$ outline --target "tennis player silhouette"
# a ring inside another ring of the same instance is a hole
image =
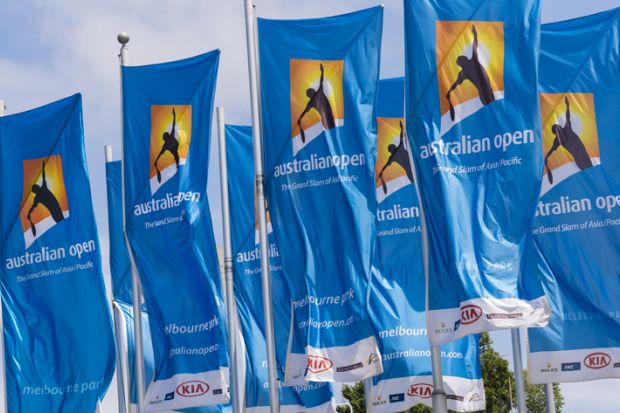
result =
[[[27,219],[30,221],[32,233],[36,238],[36,227],[31,218],[31,214],[39,204],[42,204],[50,213],[55,222],[58,223],[64,219],[63,213],[58,201],[47,185],[45,170],[45,161],[42,162],[42,185],[34,184],[32,185],[31,190],[35,195],[32,205],[27,215]]]
[[[172,111],[173,115],[173,122],[171,132],[163,132],[162,139],[164,142],[160,151],[154,163],[154,167],[156,168],[158,182],[162,183],[161,182],[161,173],[158,167],[158,161],[163,154],[167,151],[174,157],[177,169],[178,171],[179,163],[179,156],[178,152],[179,146],[179,142],[176,137],[176,113],[173,107]]]
[[[335,124],[334,115],[330,104],[324,89],[324,68],[322,64],[320,64],[320,68],[321,74],[319,83],[319,87],[315,90],[311,88],[306,89],[306,94],[309,100],[304,110],[299,117],[297,124],[300,129],[301,140],[305,143],[305,133],[301,124],[301,122],[304,116],[313,109],[317,111],[321,118],[321,122],[325,130],[334,128]]]
[[[561,146],[567,150],[574,160],[579,169],[583,170],[593,166],[592,162],[582,141],[572,127],[569,98],[565,96],[566,116],[566,121],[563,127],[558,124],[554,124],[551,128],[551,130],[555,136],[552,146],[545,157],[545,166],[548,178],[550,184],[553,184],[553,176],[548,164],[549,157]]]
[[[478,92],[480,100],[483,105],[487,105],[495,101],[495,97],[491,86],[488,74],[486,70],[479,60],[478,51],[478,35],[475,24],[471,26],[474,37],[472,48],[472,58],[462,55],[458,57],[456,63],[461,69],[456,80],[447,92],[446,98],[449,104],[451,121],[455,120],[455,111],[451,99],[451,93],[466,80],[469,80],[476,88]]]
[[[409,155],[405,145],[405,137],[403,125],[401,120],[400,125],[400,132],[399,143],[398,145],[390,144],[388,148],[390,155],[386,163],[383,167],[378,176],[381,181],[384,193],[387,194],[387,186],[383,177],[384,172],[393,162],[399,165],[404,169],[409,180],[413,183],[414,181]]]

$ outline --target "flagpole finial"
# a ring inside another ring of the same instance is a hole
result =
[[[127,46],[126,46],[130,39],[130,35],[126,32],[122,32],[117,35],[117,39],[121,46],[119,54],[120,62],[122,66],[124,66],[128,64],[128,50]]]
[[[122,32],[117,35],[117,39],[120,44],[124,46],[129,42],[130,38],[129,34],[126,32]]]

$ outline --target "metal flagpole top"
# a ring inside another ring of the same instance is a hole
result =
[[[129,42],[130,38],[129,34],[126,32],[122,32],[117,35],[117,39],[120,44],[124,47],[125,47],[128,42]]]
[[[122,32],[117,35],[117,41],[121,44],[121,48],[119,54],[119,55],[121,66],[127,65],[128,63],[128,52],[127,43],[129,42],[130,38],[129,34],[126,32]]]
[[[112,146],[110,145],[105,145],[104,148],[105,154],[105,158],[106,162],[110,162],[113,161],[113,157]]]

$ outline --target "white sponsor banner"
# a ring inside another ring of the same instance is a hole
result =
[[[302,385],[309,381],[320,382],[351,382],[365,379],[383,373],[382,363],[375,337],[373,336],[358,341],[348,346],[331,347],[318,349],[311,346],[306,347],[307,355],[291,353],[287,354],[287,366],[285,380],[286,385]]]
[[[388,413],[405,411],[419,404],[432,407],[432,399],[433,385],[432,376],[417,376],[396,378],[383,380],[374,385],[365,386],[366,392],[367,413]],[[447,396],[449,410],[461,412],[473,412],[485,409],[484,388],[482,379],[467,379],[451,376],[444,376],[444,385]]]
[[[551,311],[547,298],[543,296],[534,300],[528,301],[520,299],[510,298],[499,299],[495,298],[478,298],[463,302],[460,308],[456,308],[427,311],[427,322],[431,345],[438,345],[454,341],[467,335],[500,329],[509,329],[523,327],[543,327],[547,325],[550,317]]]
[[[613,348],[595,348],[585,349],[528,353],[528,381],[533,384],[540,384],[558,382],[573,382],[612,378],[620,378],[620,347]]]
[[[202,405],[225,404],[229,402],[230,398],[228,378],[228,368],[220,368],[222,369],[202,373],[186,374],[178,374],[168,379],[153,382],[149,387],[145,399],[145,404],[143,409],[143,413],[159,412]]]

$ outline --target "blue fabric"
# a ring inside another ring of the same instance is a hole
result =
[[[469,334],[496,329],[523,326],[544,326],[548,321],[549,309],[533,263],[527,259],[531,241],[530,228],[541,183],[542,164],[539,108],[537,90],[537,52],[539,44],[540,0],[502,0],[492,1],[466,0],[455,2],[405,0],[406,82],[406,120],[426,224],[429,253],[428,303],[430,340],[434,345],[448,342]]]
[[[145,412],[228,402],[228,364],[226,326],[221,288],[221,281],[206,192],[212,112],[219,51],[214,51],[196,57],[174,62],[147,66],[122,67],[124,121],[125,189],[126,228],[142,283],[152,336],[155,362],[155,375],[147,393],[145,404]]]
[[[293,299],[293,337],[286,368],[286,382],[321,381],[352,381],[378,374],[381,370],[376,341],[368,321],[365,303],[375,241],[375,205],[373,173],[376,131],[374,106],[378,80],[383,9],[379,7],[330,18],[286,21],[258,19],[262,102],[263,137],[265,150],[264,163],[269,207],[276,245],[287,246],[279,251]],[[307,356],[293,360],[291,355],[305,352]]]
[[[240,325],[246,348],[245,402],[248,409],[269,406],[268,376],[260,261],[260,247],[254,200],[254,165],[252,147],[251,127],[226,125],[226,152],[229,171],[228,178],[230,205],[235,298],[240,318]],[[276,354],[280,376],[283,376],[291,318],[290,295],[284,281],[284,272],[279,257],[280,249],[273,241],[273,235],[269,232],[270,272],[273,299],[272,303],[275,331]],[[327,383],[312,383],[306,386],[280,387],[280,406],[294,406],[305,411],[330,403],[333,396],[331,386]]]
[[[567,21],[543,25],[541,35],[540,85],[543,126],[543,148],[547,162],[533,229],[539,268],[543,275],[543,285],[550,299],[554,315],[546,329],[530,329],[530,375],[536,383],[559,381],[578,381],[620,376],[617,360],[620,356],[620,196],[620,149],[618,142],[620,111],[618,68],[620,60],[620,10],[615,9],[603,13]],[[561,126],[565,132],[557,142],[561,145],[554,149],[556,138],[553,130]]]
[[[33,110],[0,118],[0,179],[3,189],[2,202],[0,206],[0,231],[2,262],[1,278],[8,405],[9,413],[25,412],[76,413],[94,412],[97,403],[105,394],[114,371],[115,353],[112,325],[101,270],[100,248],[92,204],[84,147],[81,98],[78,94]]]
[[[121,180],[122,168],[122,161],[114,161],[106,163],[107,204],[108,208],[108,222],[110,253],[109,259],[112,284],[113,296],[115,300],[130,305],[132,304],[132,286],[130,262],[123,233],[122,208],[122,184]]]
[[[110,267],[115,303],[122,313],[124,325],[120,326],[126,331],[129,377],[122,380],[129,380],[130,392],[130,403],[138,404],[137,387],[134,374],[135,368],[135,350],[131,271],[129,258],[123,234],[122,221],[122,184],[121,180],[122,170],[122,161],[117,161],[106,162],[106,172],[110,257]],[[148,316],[145,306],[142,306],[142,315],[143,350],[145,383],[147,384],[152,381],[154,373],[154,363],[153,346],[150,332]],[[214,406],[176,410],[188,413],[193,412],[207,413],[215,410],[219,411],[223,409],[222,404]]]
[[[133,313],[132,286],[130,262],[123,234],[122,219],[122,184],[121,180],[122,168],[122,161],[106,162],[106,171],[108,218],[110,252],[109,257],[114,301],[122,312],[124,325],[120,327],[125,330],[127,337],[127,344],[130,390],[130,403],[137,403],[137,384],[134,379],[135,357],[134,322]],[[154,363],[153,350],[148,322],[148,316],[144,307],[142,313],[143,345],[145,383],[150,383],[153,377]]]
[[[378,139],[377,144],[378,157],[375,172],[377,179],[376,189],[378,202],[377,249],[369,299],[369,315],[379,341],[383,362],[384,371],[381,375],[373,377],[371,386],[366,388],[367,410],[374,413],[393,411],[404,411],[418,404],[431,405],[431,400],[424,391],[423,384],[432,383],[432,365],[428,337],[426,333],[425,285],[420,238],[419,205],[414,183],[407,176],[412,175],[409,160],[409,146],[401,126],[404,122],[404,77],[380,81],[377,108]],[[441,347],[443,376],[451,410],[462,411],[476,411],[484,409],[484,394],[478,348],[478,335],[471,335]]]

